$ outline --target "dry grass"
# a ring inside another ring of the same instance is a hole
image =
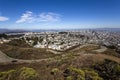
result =
[[[120,54],[115,51],[114,49],[109,49],[109,48],[105,51],[101,53],[104,54],[105,54],[113,56],[118,57],[120,58]]]
[[[0,50],[2,51],[9,56],[14,58],[23,59],[40,59],[52,57],[57,56],[57,54],[53,54],[53,53],[48,51],[45,49],[31,48],[24,48],[16,46],[7,45],[3,44],[4,45],[0,45]]]
[[[55,58],[54,58],[55,60],[48,62],[50,61],[39,62],[39,63],[23,64],[12,64],[4,65],[0,64],[0,71],[4,71],[12,69],[16,69],[20,68],[24,66],[25,67],[30,67],[36,70],[37,71],[38,71],[40,78],[40,80],[54,80],[54,76],[52,75],[51,74],[51,70],[55,68],[57,68],[61,71],[63,71],[70,66],[72,66],[78,68],[88,68],[97,63],[99,63],[103,61],[105,60],[103,59],[109,59],[117,62],[120,63],[120,58],[115,57],[115,56],[103,54],[101,53],[95,54],[89,53],[91,54],[86,54],[86,52],[88,52],[92,50],[98,49],[101,47],[99,46],[91,46],[93,45],[85,47],[84,47],[68,54],[69,53],[67,53],[62,56],[58,56]],[[10,55],[14,57],[16,57],[17,54],[17,58],[32,59],[52,57],[56,56],[56,55],[46,51],[45,49],[26,48],[19,47],[15,46],[7,45],[0,45],[0,49],[4,52],[8,52],[6,54]],[[110,51],[108,48],[108,51],[104,52],[104,53],[108,52],[106,53],[113,53],[115,51],[113,50]],[[56,75],[56,77],[60,78],[59,77],[63,78],[62,73],[58,75]],[[85,51],[83,50],[87,50],[81,54],[75,54],[77,53],[81,53],[81,51]]]
[[[92,45],[85,46],[81,48],[81,50],[90,51],[98,49],[100,49],[100,46],[98,45],[94,45],[90,44]]]

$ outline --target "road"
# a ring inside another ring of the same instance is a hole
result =
[[[25,63],[31,63],[44,61],[48,60],[52,60],[53,58],[40,59],[34,60],[28,60],[18,59],[12,58],[8,56],[4,53],[1,51],[0,52],[0,63],[3,64],[9,64],[18,63],[16,64]]]

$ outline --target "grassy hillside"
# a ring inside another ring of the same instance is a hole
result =
[[[0,45],[0,50],[9,56],[13,58],[22,59],[31,59],[29,60],[34,59],[42,59],[52,57],[57,56],[57,54],[53,54],[53,53],[46,50],[47,49],[43,49],[33,48],[27,47],[21,48],[23,47],[14,46],[6,44],[2,44],[4,45]]]
[[[120,72],[120,64],[114,61],[106,59],[100,60],[95,60],[94,57],[90,56],[92,57],[88,56],[89,57],[84,56],[80,55],[82,56],[76,58],[71,56],[65,56],[69,58],[62,58],[62,60],[61,60],[57,58],[57,60],[55,61],[45,61],[37,63],[27,64],[14,64],[2,65],[1,63],[0,67],[0,71],[3,72],[5,72],[11,70],[11,69],[18,70],[24,66],[25,67],[29,67],[35,69],[35,72],[36,70],[39,76],[39,78],[37,79],[33,79],[34,80],[38,80],[38,79],[43,80],[106,80],[110,79],[119,80],[120,78],[119,74]],[[27,79],[22,79],[25,80]]]
[[[25,60],[31,59],[29,60],[34,59],[42,59],[52,57],[57,56],[57,54],[53,54],[52,52],[45,50],[47,49],[34,48],[26,43],[24,40],[20,40],[16,39],[9,42],[10,43],[0,44],[0,50],[9,56],[13,58],[22,59],[27,59]]]
[[[101,52],[96,52],[99,50],[101,50],[101,46],[97,45],[90,44],[90,45],[74,48],[74,49],[63,53],[58,55],[50,52],[45,49],[38,49],[30,47],[24,47],[24,48],[21,46],[9,44],[3,44],[5,45],[0,45],[0,50],[4,52],[9,56],[16,58],[23,59],[44,59],[42,58],[47,59],[39,62],[29,63],[19,63],[19,65],[16,61],[16,63],[6,64],[0,64],[0,80],[13,80],[13,79],[14,77],[21,78],[17,80],[119,80],[120,78],[120,58],[117,56],[116,55],[117,54],[114,49],[105,49],[105,51]],[[28,72],[26,74],[26,72],[30,68],[34,74],[32,74]],[[30,75],[33,77],[33,79],[25,78]],[[29,68],[27,70],[25,69],[25,72],[20,70],[25,68]],[[25,73],[25,75],[21,75],[19,74],[23,72]],[[51,60],[47,58],[52,58]],[[97,51],[95,52],[96,49]],[[14,79],[15,80],[16,80],[16,78]],[[115,55],[113,55],[114,53]],[[10,79],[9,77],[10,75]],[[17,74],[14,74],[15,73]]]

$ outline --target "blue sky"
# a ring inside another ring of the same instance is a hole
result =
[[[114,27],[119,28],[120,22],[120,0],[0,0],[0,28],[19,29],[66,29],[91,28],[95,28],[110,27],[108,28]]]

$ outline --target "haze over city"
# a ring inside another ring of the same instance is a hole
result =
[[[15,29],[71,29],[90,28],[119,28],[120,24],[119,22],[120,20],[120,0],[21,0],[0,0],[0,28]]]

